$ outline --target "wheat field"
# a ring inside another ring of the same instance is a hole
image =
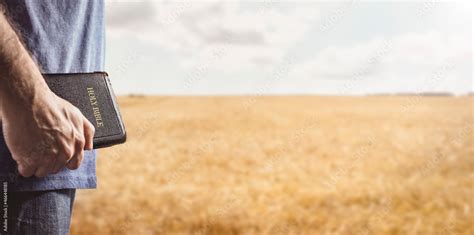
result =
[[[301,96],[297,97],[120,97],[119,102],[129,136],[127,144],[100,151],[98,159],[98,190],[81,190],[76,197],[72,225],[72,234],[313,234],[473,234],[474,130],[474,97],[412,97],[386,96],[347,97]]]

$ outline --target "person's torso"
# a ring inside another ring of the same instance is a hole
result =
[[[34,59],[44,73],[72,73],[104,71],[105,44],[104,7],[103,0],[0,0],[5,6],[8,17]],[[95,163],[95,151],[86,151],[85,156],[80,168],[73,171],[66,168],[59,173],[39,179],[34,177],[28,178],[19,177],[16,171],[16,164],[13,160],[5,144],[0,127],[0,178],[12,183],[11,190],[16,191],[35,190],[46,190],[68,188],[96,188]]]
[[[104,62],[105,45],[104,20],[104,3],[100,0],[4,0],[7,10],[7,15],[20,35],[28,50],[31,52],[32,56],[45,73],[67,73],[90,72],[103,70]]]

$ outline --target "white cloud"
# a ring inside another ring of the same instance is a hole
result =
[[[283,6],[277,3],[254,3],[248,8],[244,2],[205,1],[207,2],[175,2],[119,3],[117,7],[110,6],[108,15],[109,37],[116,38],[134,34],[140,40],[155,44],[172,52],[186,55],[179,63],[184,68],[197,66],[204,61],[212,59],[212,53],[221,52],[221,56],[210,65],[211,69],[224,67],[229,70],[241,69],[247,67],[263,66],[277,63],[282,60],[288,49],[300,40],[311,26],[312,22],[319,14],[318,9],[314,7],[307,7],[308,4],[288,4]],[[135,14],[121,18],[125,8],[132,9],[143,8],[143,15]],[[117,27],[122,20],[126,18],[129,23]],[[155,17],[149,16],[152,11]]]
[[[323,93],[327,94],[413,91],[440,90],[461,93],[472,89],[472,38],[470,29],[472,13],[450,3],[437,3],[433,5],[403,3],[353,2],[337,4],[328,3],[276,1],[169,1],[109,0],[107,8],[107,28],[109,46],[107,59],[110,66],[122,79],[117,82],[121,92],[135,92],[182,94],[251,93],[262,90],[266,93]],[[287,56],[293,61],[287,73],[274,80],[272,73],[285,67]],[[446,74],[432,87],[425,80],[440,77],[432,74],[442,70]],[[453,68],[443,69],[448,64],[453,60]]]
[[[348,47],[329,47],[324,49],[314,57],[298,65],[293,71],[292,77],[304,77],[309,80],[338,80],[347,84],[338,88],[339,93],[354,92],[358,87],[351,87],[350,84],[358,85],[370,82],[391,81],[399,84],[391,84],[393,90],[408,88],[403,86],[408,84],[411,89],[418,85],[419,90],[426,88],[431,75],[441,67],[453,62],[453,68],[445,74],[443,80],[450,80],[454,82],[463,81],[468,84],[472,79],[471,75],[466,72],[466,62],[472,55],[470,40],[459,34],[445,34],[438,32],[431,31],[429,32],[405,33],[387,39],[377,38]]]

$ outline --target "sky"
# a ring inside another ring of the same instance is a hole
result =
[[[265,95],[282,94],[349,95],[418,92],[445,92],[464,94],[474,90],[472,74],[473,62],[472,35],[473,28],[472,19],[473,4],[469,1],[448,2],[430,1],[351,1],[337,2],[268,0],[258,1],[189,1],[106,0],[107,49],[106,66],[117,94],[180,95]]]

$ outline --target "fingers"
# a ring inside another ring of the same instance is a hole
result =
[[[84,131],[85,145],[85,149],[88,150],[92,150],[93,148],[93,139],[95,132],[95,128],[85,117],[84,120]]]
[[[65,165],[68,169],[75,170],[79,168],[83,160],[84,154],[84,150],[91,150],[93,147],[93,138],[95,130],[93,125],[84,117],[83,122],[81,126],[78,131],[81,134],[76,138],[76,142],[74,148],[74,153],[72,157],[68,160]]]
[[[72,119],[70,119],[72,127],[61,135],[56,136],[40,148],[45,151],[34,151],[34,153],[31,157],[23,158],[20,157],[15,159],[27,159],[32,160],[30,163],[26,162],[18,162],[18,173],[24,177],[29,177],[33,176],[40,177],[44,177],[51,173],[58,173],[66,167],[69,169],[74,170],[79,168],[84,157],[84,151],[93,149],[93,140],[95,129],[93,125],[80,113],[74,113],[77,115],[71,115]]]
[[[75,150],[75,154],[74,155],[66,165],[67,168],[73,170],[77,170],[82,162],[84,154],[85,139],[83,137],[76,142]]]
[[[73,170],[75,170],[79,168],[82,162],[84,154],[84,150],[81,150],[81,152],[74,156],[66,165],[67,168]]]
[[[68,146],[64,146],[63,148],[63,152],[62,153],[57,155],[56,161],[53,163],[53,167],[50,172],[55,174],[60,172],[64,167],[74,156],[74,148],[72,148]]]
[[[71,161],[67,163],[66,167],[72,170],[78,169],[80,165],[82,162],[84,155],[84,150],[92,150],[93,148],[93,138],[95,130],[94,126],[84,117],[83,120],[83,137],[79,139],[76,143],[76,152],[75,156],[71,159]]]
[[[19,164],[18,167],[18,171],[21,176],[26,177],[30,177],[35,173],[36,169],[32,167],[25,166],[24,164]]]

